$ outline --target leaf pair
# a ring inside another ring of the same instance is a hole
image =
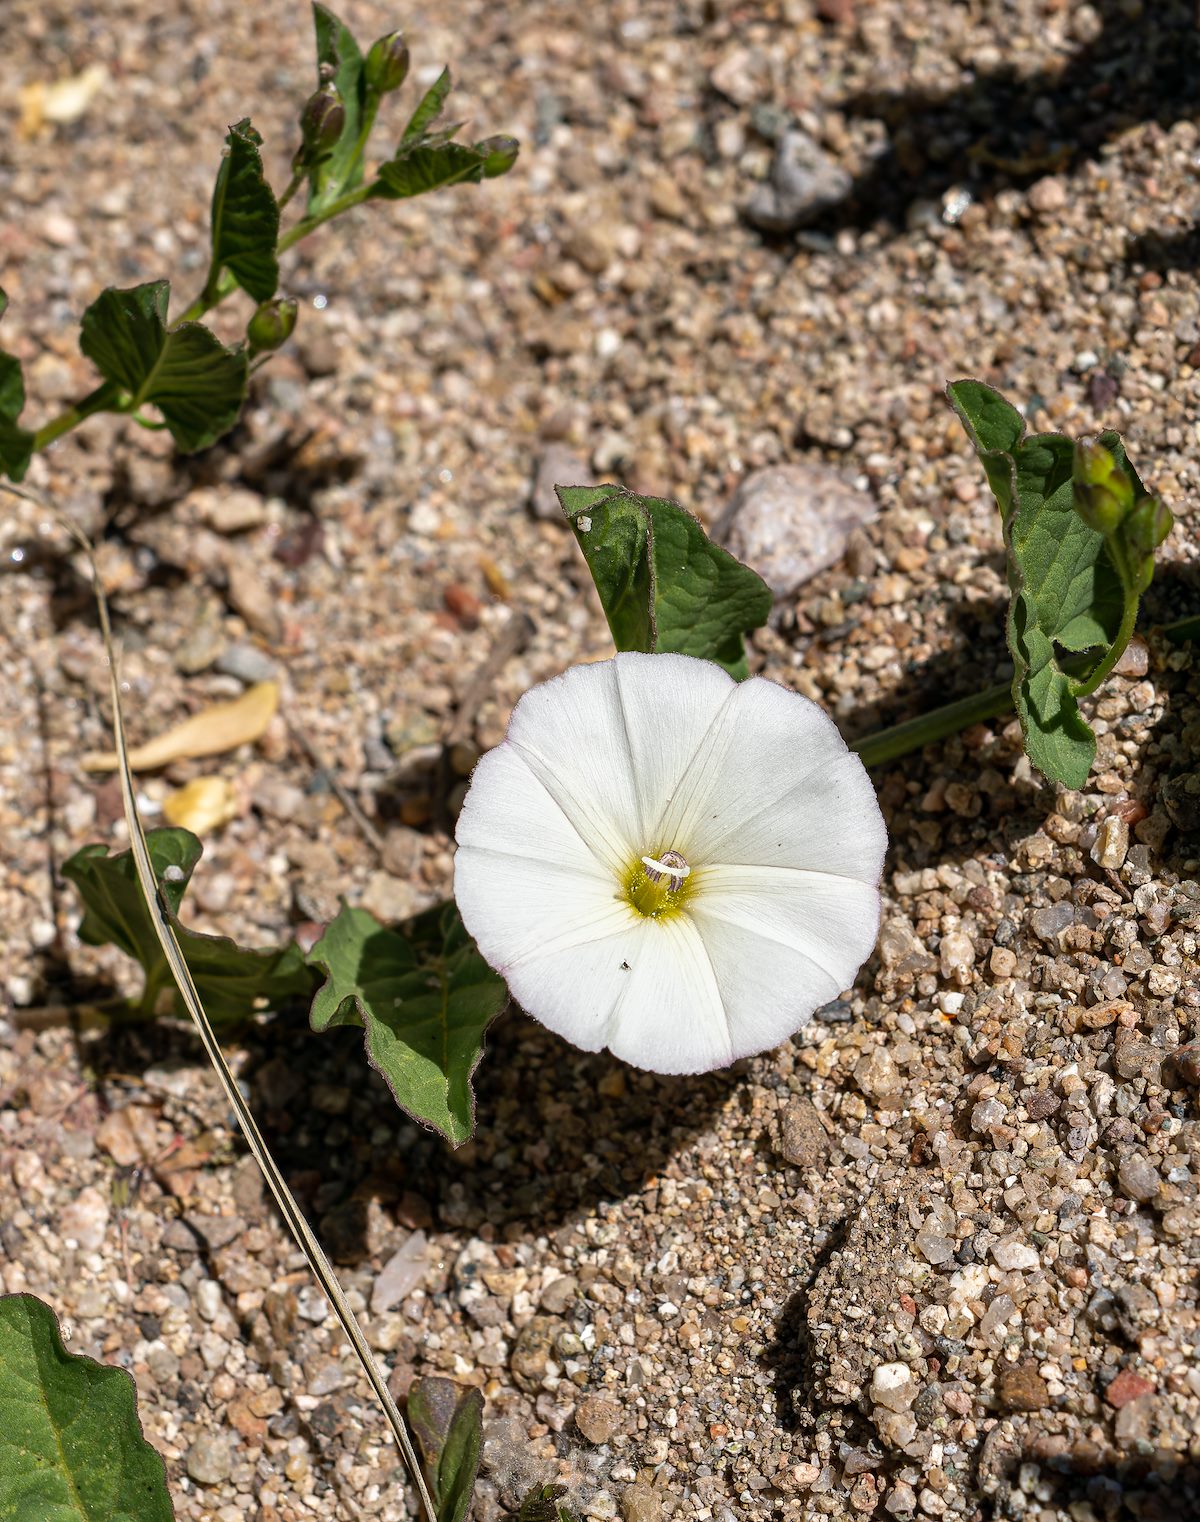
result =
[[[1136,611],[1137,592],[1126,588],[1110,554],[1105,536],[1089,525],[1077,510],[1074,480],[1076,445],[1062,433],[1027,435],[1023,416],[993,389],[975,380],[960,380],[946,390],[979,456],[1001,515],[1011,598],[1006,630],[1014,665],[1013,697],[1030,761],[1049,777],[1075,789],[1084,786],[1096,754],[1095,736],[1078,709],[1078,663],[1069,657],[1098,650],[1098,666],[1116,659],[1127,641]],[[1138,497],[1146,495],[1116,433],[1107,432],[1098,438],[1119,469],[1128,473]]]
[[[294,940],[280,949],[249,950],[228,938],[200,934],[177,923],[181,901],[203,849],[198,839],[187,830],[169,828],[148,832],[147,841],[162,901],[173,920],[175,931],[202,1001],[214,1025],[235,1025],[255,1012],[311,997],[316,980]],[[140,888],[131,852],[110,856],[106,846],[93,844],[83,847],[63,865],[63,875],[77,886],[86,909],[78,934],[90,945],[113,944],[140,963],[145,973],[144,1008],[151,1013],[160,990],[174,985]]]
[[[483,1397],[477,1387],[465,1389],[442,1377],[428,1377],[415,1380],[409,1392],[406,1414],[421,1453],[436,1514],[435,1522],[465,1522],[471,1503],[481,1456]]]
[[[458,1145],[470,1137],[475,1121],[471,1078],[482,1055],[484,1034],[507,1002],[506,984],[482,960],[451,903],[433,908],[398,929],[386,929],[366,911],[344,907],[305,959],[295,941],[276,949],[254,950],[182,927],[178,920],[182,899],[203,849],[199,840],[184,828],[149,831],[147,843],[159,889],[202,1002],[215,1026],[232,1026],[260,1011],[311,999],[311,1026],[318,1033],[339,1026],[363,1027],[369,1061],[381,1073],[399,1104],[408,1114]],[[146,976],[141,1011],[152,1014],[159,991],[173,984],[128,851],[111,857],[106,846],[92,844],[81,849],[64,864],[63,875],[77,886],[86,909],[78,934],[89,945],[113,944],[140,963]]]
[[[413,197],[445,186],[495,177],[510,170],[517,156],[517,144],[512,138],[492,138],[471,146],[452,141],[463,124],[458,123],[434,132],[429,130],[442,114],[451,84],[449,69],[445,69],[427,90],[409,120],[393,156],[380,165],[369,192],[372,198],[396,200]],[[319,215],[363,181],[363,145],[373,123],[379,96],[369,88],[367,63],[351,31],[324,4],[313,5],[317,44],[318,76],[323,85],[333,84],[345,112],[337,139],[309,168],[308,216]]]
[[[610,485],[555,488],[595,582],[617,650],[680,653],[717,662],[739,681],[748,675],[743,635],[765,623],[771,612],[773,594],[761,578],[727,551],[709,540],[698,520],[673,501],[638,495]]]

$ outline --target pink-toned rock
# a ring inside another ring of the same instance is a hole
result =
[[[1153,1383],[1129,1368],[1120,1371],[1109,1384],[1104,1393],[1105,1400],[1114,1410],[1120,1410],[1131,1402],[1153,1392],[1155,1387]]]

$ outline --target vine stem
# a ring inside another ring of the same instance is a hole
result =
[[[40,452],[91,416],[103,411],[122,411],[120,390],[113,382],[105,382],[78,401],[69,406],[35,433],[32,445],[33,452]],[[284,253],[336,216],[370,198],[373,188],[370,184],[360,186],[340,197],[319,213],[301,218],[278,240],[277,253]],[[171,326],[176,328],[180,323],[197,321],[223,302],[237,287],[237,282],[226,268],[215,277],[211,270],[200,293]],[[283,205],[294,193],[296,186],[294,181],[285,192]]]
[[[950,736],[974,724],[1005,715],[1015,708],[1010,682],[942,706],[896,725],[849,743],[849,749],[857,753],[868,768],[880,766]],[[1156,632],[1174,645],[1200,639],[1200,616],[1191,616],[1157,627]],[[1089,696],[1111,671],[1133,630],[1131,620],[1128,632],[1121,630],[1125,642],[1113,647],[1118,653],[1110,659],[1106,657],[1095,679],[1080,696]]]
[[[328,1300],[380,1404],[414,1482],[428,1522],[436,1522],[436,1514],[411,1437],[380,1368],[330,1262],[283,1177],[260,1132],[255,1119],[229,1067],[201,1001],[177,939],[171,912],[156,880],[137,809],[127,751],[116,654],[105,593],[88,536],[38,492],[0,481],[0,489],[34,502],[53,515],[87,555],[93,578],[93,587],[109,669],[112,726],[132,855],[152,926],[183,1001],[189,1011],[206,1054],[277,1205]]]

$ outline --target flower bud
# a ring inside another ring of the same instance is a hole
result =
[[[1173,527],[1173,515],[1160,499],[1153,497],[1145,497],[1138,503],[1123,524],[1123,534],[1130,547],[1144,554],[1153,552],[1163,543]]]
[[[298,313],[298,302],[291,298],[277,298],[260,305],[251,318],[247,327],[247,336],[252,350],[258,352],[271,352],[282,346],[294,330]]]
[[[408,74],[410,58],[408,47],[401,32],[395,31],[379,39],[371,46],[364,63],[364,77],[368,90],[378,96],[397,90],[404,82]]]
[[[1075,446],[1073,475],[1074,509],[1088,526],[1107,537],[1115,532],[1132,508],[1134,500],[1134,486],[1128,474],[1120,468],[1111,452],[1097,441],[1080,439]]]
[[[481,141],[475,145],[476,151],[485,156],[482,171],[484,178],[493,178],[504,174],[511,169],[519,154],[519,142],[510,136],[495,136]]]
[[[309,162],[327,156],[337,143],[345,126],[346,114],[341,95],[334,83],[326,82],[308,99],[301,116],[301,128],[303,143],[302,154]]]

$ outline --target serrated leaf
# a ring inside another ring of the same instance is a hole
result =
[[[464,1522],[470,1507],[479,1466],[482,1441],[483,1394],[475,1387],[462,1388],[449,1380],[434,1376],[418,1379],[413,1384],[408,1395],[407,1415],[421,1450],[436,1510],[436,1522]]]
[[[338,1025],[363,1025],[368,1060],[384,1078],[400,1106],[414,1119],[437,1130],[456,1146],[471,1137],[474,1123],[474,1097],[470,1081],[482,1054],[484,1033],[508,1000],[504,981],[481,958],[452,904],[431,909],[397,929],[384,928],[368,911],[344,906],[309,954],[309,963],[327,975],[313,1002],[309,1021],[318,1033]]]
[[[478,183],[484,178],[486,156],[474,148],[452,142],[446,142],[439,145],[422,144],[379,166],[377,183],[372,192],[376,197],[387,199],[408,198],[456,183]]]
[[[441,114],[451,86],[451,76],[448,68],[443,68],[442,72],[425,93],[406,126],[400,140],[398,155],[425,139],[429,127]]]
[[[1060,661],[1058,650],[1074,652],[1111,645],[1120,628],[1124,599],[1120,578],[1109,557],[1103,536],[1086,525],[1073,507],[1073,442],[1061,433],[1026,436],[1024,418],[995,391],[978,381],[964,380],[949,384],[947,394],[979,455],[1001,515],[1012,597],[1007,623],[1008,645],[1014,661],[1013,696],[1029,758],[1045,775],[1075,789],[1084,785],[1095,757],[1096,741],[1071,692],[1071,676]],[[1106,432],[1099,439],[1130,470],[1118,435]]]
[[[765,623],[772,609],[772,592],[757,574],[707,537],[699,521],[673,501],[637,495],[611,485],[555,488],[595,582],[617,650],[681,653],[717,662],[739,680],[748,675],[743,635]]]
[[[248,118],[230,128],[226,139],[229,151],[222,159],[213,193],[211,216],[213,263],[216,268],[226,267],[246,292],[260,303],[269,300],[278,288],[279,269],[276,251],[281,217],[274,194],[265,178],[259,146],[262,140]]]
[[[23,479],[31,457],[34,435],[17,422],[26,400],[21,362],[15,357],[0,349],[0,471],[16,482]],[[8,306],[7,294],[0,288],[0,318]]]
[[[357,185],[362,179],[361,155],[356,159],[358,140],[362,128],[366,94],[363,57],[352,33],[328,7],[314,3],[312,8],[315,32],[319,83],[330,77],[339,91],[345,110],[345,120],[337,142],[311,173],[308,214],[320,211],[341,194]]]
[[[194,321],[167,328],[169,281],[159,280],[128,289],[106,289],[83,314],[79,346],[106,378],[128,393],[133,410],[149,403],[157,407],[179,448],[189,452],[205,447],[235,424],[246,390],[247,360],[243,349],[225,347],[208,328]]]
[[[259,950],[242,948],[229,938],[205,935],[185,928],[176,920],[183,896],[203,849],[199,840],[187,830],[169,828],[148,832],[147,842],[157,881],[201,998],[214,1024],[234,1025],[262,1008],[276,1008],[311,995],[315,981],[297,944]],[[80,939],[91,945],[113,944],[140,963],[145,973],[147,1000],[172,981],[139,886],[131,852],[110,856],[106,846],[94,844],[83,847],[62,866],[63,876],[75,884],[84,902],[85,914],[79,928]]]
[[[136,1388],[129,1373],[65,1351],[54,1312],[31,1294],[0,1296],[0,1519],[4,1522],[172,1522],[173,1513],[162,1459],[145,1440],[136,1410]]]

